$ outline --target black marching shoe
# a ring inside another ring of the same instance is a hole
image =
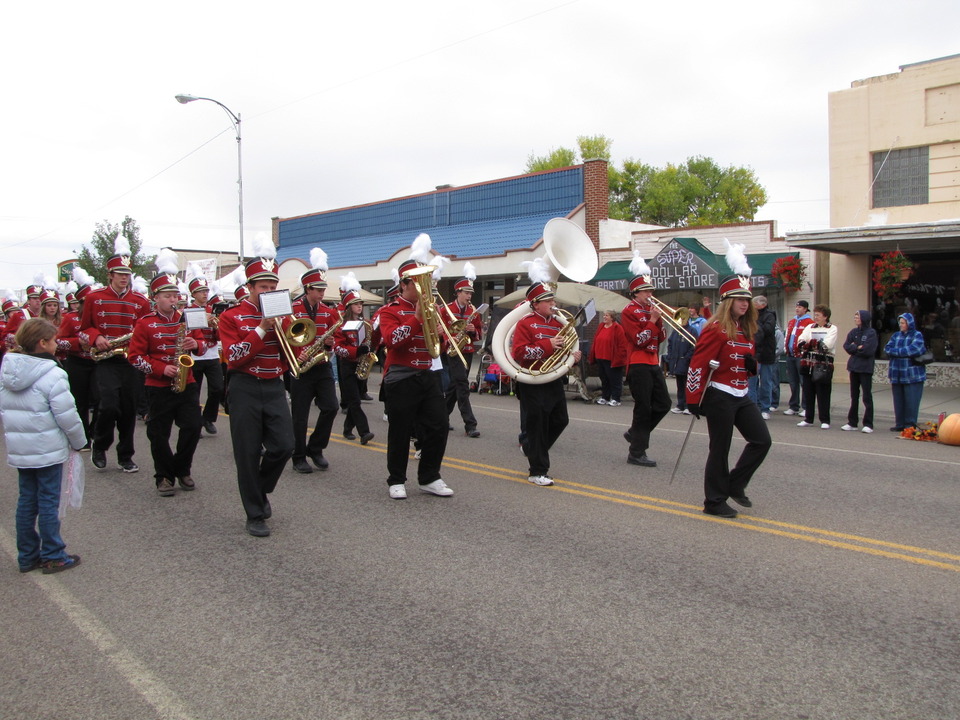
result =
[[[729,498],[739,505],[745,508],[751,508],[753,505],[751,500],[747,496],[743,495],[741,496],[732,496]]]
[[[726,518],[737,518],[737,511],[730,507],[727,503],[723,502],[715,505],[705,505],[703,511],[706,514]]]
[[[368,431],[368,432],[363,434],[360,439],[360,444],[365,445],[369,443],[375,437],[374,433]]]
[[[627,462],[630,464],[646,467],[656,467],[657,465],[656,461],[650,458],[645,454],[638,456],[628,454]]]
[[[475,428],[471,429],[465,430],[465,434],[467,437],[476,438],[480,437],[480,431]]]
[[[293,460],[293,468],[296,472],[304,474],[309,474],[313,472],[313,468],[306,461],[304,458],[298,458]]]
[[[343,435],[344,438],[351,441],[357,439],[357,436],[352,432],[344,432]]]
[[[120,467],[124,473],[135,473],[139,471],[139,466],[131,459],[129,460],[119,462]]]
[[[266,537],[270,535],[270,530],[263,519],[256,519],[246,521],[246,530],[251,536],[258,537]]]
[[[94,447],[92,450],[91,460],[95,467],[99,469],[104,469],[107,463],[105,451],[99,450]]]
[[[312,460],[319,470],[324,471],[329,468],[329,463],[321,453],[316,455],[312,456]]]
[[[209,435],[217,435],[217,430],[216,426],[213,422],[209,421],[203,421],[203,428],[207,433]]]

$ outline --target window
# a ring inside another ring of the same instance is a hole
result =
[[[919,147],[873,153],[873,175],[874,179],[872,207],[877,208],[911,205],[927,204],[929,193],[929,147]]]

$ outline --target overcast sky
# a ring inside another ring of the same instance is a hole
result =
[[[176,103],[178,92],[214,98],[242,116],[245,247],[278,216],[286,217],[430,191],[440,184],[464,185],[522,173],[527,157],[563,145],[574,148],[577,135],[603,134],[613,139],[613,162],[632,157],[657,166],[700,154],[755,169],[771,200],[757,219],[776,219],[781,232],[828,227],[827,95],[857,79],[897,72],[902,65],[959,53],[960,3],[880,0],[649,3],[638,0],[517,0],[336,3],[272,2],[17,2],[5,9],[0,55],[4,76],[0,131],[4,140],[0,195],[0,288],[21,288],[87,243],[97,221],[134,217],[149,252],[166,246],[238,252],[236,137],[225,112],[210,102]]]

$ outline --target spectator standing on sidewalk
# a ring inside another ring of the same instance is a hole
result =
[[[800,334],[806,326],[813,323],[813,319],[809,312],[809,303],[805,300],[801,300],[796,303],[795,309],[796,315],[790,321],[787,328],[784,347],[788,382],[791,390],[788,409],[784,411],[784,415],[796,415],[806,410],[806,399],[803,394],[800,371],[800,359],[802,353],[798,351],[797,344]]]
[[[849,374],[851,400],[847,423],[840,428],[845,431],[854,431],[858,428],[860,396],[862,391],[864,408],[862,433],[873,433],[874,408],[872,393],[872,383],[878,339],[877,332],[871,327],[871,313],[865,309],[855,312],[855,325],[848,334],[843,346],[848,355],[847,370]]]
[[[753,303],[758,311],[758,327],[755,339],[755,354],[758,365],[758,375],[750,381],[755,390],[751,397],[756,401],[764,420],[770,420],[769,409],[774,406],[773,395],[774,385],[778,380],[778,375],[776,341],[776,332],[777,320],[776,313],[769,308],[766,296],[758,295],[753,298]]]

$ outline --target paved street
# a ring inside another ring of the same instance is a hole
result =
[[[81,567],[59,575],[18,574],[15,559],[16,472],[0,469],[0,596],[4,609],[0,668],[0,718],[394,719],[589,718],[954,718],[960,716],[960,448],[895,439],[881,408],[875,435],[796,428],[796,419],[777,414],[769,422],[775,445],[749,490],[755,506],[730,522],[701,514],[705,422],[697,423],[675,483],[667,484],[690,418],[669,414],[654,434],[655,469],[628,466],[623,438],[633,403],[614,408],[570,401],[571,424],[552,453],[554,488],[532,487],[517,445],[518,405],[510,396],[473,395],[482,437],[470,440],[455,421],[443,471],[454,498],[427,497],[408,482],[409,500],[389,500],[385,480],[385,427],[379,403],[364,403],[377,439],[366,447],[342,439],[337,421],[326,474],[297,475],[288,467],[272,499],[271,538],[247,536],[235,480],[227,417],[221,417],[219,436],[202,439],[194,470],[198,491],[157,498],[144,426],[137,427],[139,475],[122,474],[111,451],[106,472],[88,467],[84,508],[69,511],[63,529],[69,551],[83,555]],[[836,386],[833,402],[844,407],[846,386]]]

